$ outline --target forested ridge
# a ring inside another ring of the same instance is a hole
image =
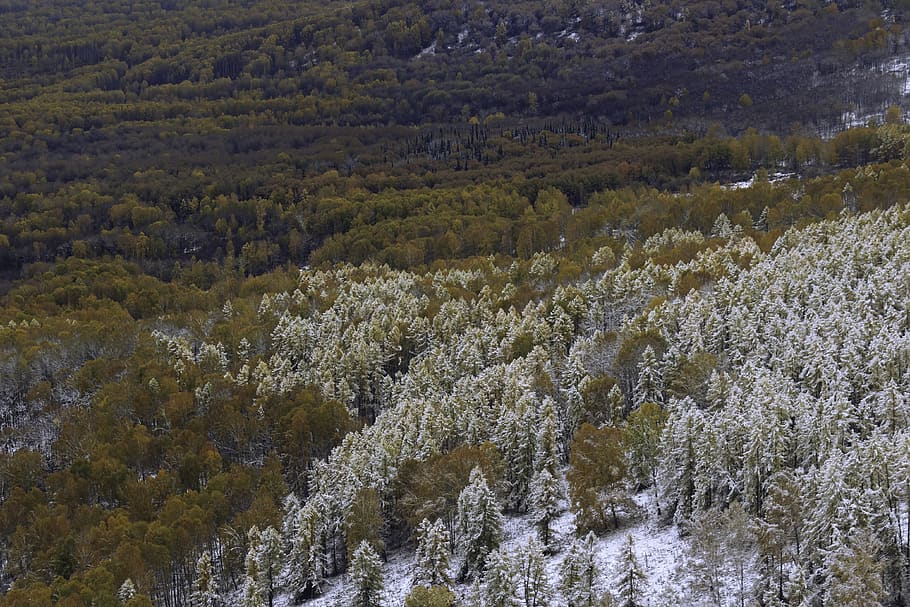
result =
[[[290,604],[516,607],[625,605],[900,606],[910,593],[909,435],[910,133],[904,109],[910,75],[905,3],[791,2],[404,1],[0,1],[0,606],[283,607]],[[672,542],[657,571],[651,545]]]

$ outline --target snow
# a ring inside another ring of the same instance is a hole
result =
[[[698,604],[701,597],[692,596],[688,589],[688,580],[685,574],[685,565],[689,547],[687,540],[680,536],[678,526],[658,523],[653,493],[639,493],[634,498],[641,511],[639,519],[622,519],[619,529],[609,531],[596,539],[597,561],[601,571],[601,590],[611,591],[615,564],[629,533],[633,536],[636,556],[647,578],[641,599],[641,607],[656,607]],[[415,561],[413,546],[407,546],[389,553],[389,561],[383,564],[383,578],[385,583],[384,604],[389,607],[404,605],[404,600],[411,588]],[[558,605],[565,603],[558,589],[562,562],[575,536],[574,517],[563,502],[563,513],[551,524],[553,554],[547,557],[546,569],[550,583],[556,590],[553,604]],[[520,553],[536,533],[530,515],[508,516],[505,521],[503,545],[512,553]],[[308,607],[336,607],[349,603],[351,584],[348,574],[325,580],[323,595],[303,604]],[[456,585],[453,589],[461,605],[469,601],[475,589],[473,581]],[[281,595],[275,607],[291,607],[293,603],[289,595]],[[724,588],[733,589],[735,584],[732,578],[723,583]],[[455,555],[452,560],[453,570],[460,564],[459,556]],[[747,577],[747,589],[755,578],[753,571]]]
[[[434,55],[436,54],[436,48],[438,42],[434,41],[427,47],[423,49],[417,54],[417,58]]]
[[[754,186],[756,176],[754,173],[748,180],[730,183],[721,185],[721,188],[731,190],[745,189]],[[795,177],[795,173],[789,172],[778,172],[770,175],[769,174],[768,181],[773,184]]]

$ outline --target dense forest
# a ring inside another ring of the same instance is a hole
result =
[[[321,605],[440,607],[747,605],[762,607],[901,606],[910,602],[910,242],[909,5],[904,2],[593,1],[219,0],[0,0],[0,606],[191,607]],[[640,555],[651,538],[671,536],[678,550],[671,579]]]

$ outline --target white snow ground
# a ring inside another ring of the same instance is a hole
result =
[[[628,534],[632,534],[637,557],[647,579],[641,600],[643,607],[679,607],[705,605],[707,597],[694,596],[690,590],[685,568],[689,547],[688,541],[680,536],[677,526],[658,525],[652,494],[644,492],[634,497],[642,512],[638,520],[622,520],[619,529],[603,534],[597,541],[597,557],[602,573],[602,589],[611,591],[611,582],[614,577],[614,567]],[[390,607],[401,607],[410,589],[415,561],[413,549],[403,549],[390,552],[388,562],[383,564],[383,577],[385,584],[385,606]],[[558,592],[560,566],[569,546],[575,537],[574,516],[566,508],[553,524],[552,546],[557,551],[546,560],[549,580],[557,592],[553,602],[554,607],[566,603]],[[323,595],[302,604],[307,607],[342,607],[350,603],[351,584],[347,574],[326,580]],[[529,515],[506,517],[504,529],[504,544],[510,551],[519,552],[536,533]],[[460,604],[464,604],[474,590],[473,583],[458,584],[454,589]],[[727,590],[724,605],[738,603],[735,599],[733,579],[727,579],[723,585]],[[289,595],[282,595],[276,603],[276,607],[289,607],[293,604]],[[755,581],[754,571],[749,573],[747,587]],[[453,558],[453,568],[457,566],[458,556]]]

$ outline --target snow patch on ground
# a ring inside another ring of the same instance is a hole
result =
[[[658,523],[653,493],[640,493],[633,498],[640,509],[639,518],[621,520],[620,528],[603,534],[596,541],[597,561],[602,573],[601,590],[615,592],[616,563],[629,534],[633,536],[635,550],[639,563],[647,578],[640,600],[642,607],[661,607],[702,604],[702,597],[693,596],[689,589],[690,581],[686,573],[689,545],[687,539],[680,536],[678,527]],[[412,586],[415,558],[412,546],[390,552],[388,562],[383,564],[384,604],[388,607],[400,607]],[[574,517],[563,503],[563,511],[552,524],[552,553],[547,558],[546,569],[550,583],[556,591],[553,605],[566,604],[558,590],[561,566],[570,545],[576,537]],[[537,533],[530,515],[507,516],[504,526],[503,545],[514,554],[520,554]],[[340,607],[351,602],[351,581],[348,574],[325,580],[322,596],[303,603],[306,607]],[[472,582],[457,585],[453,588],[460,605],[469,602],[478,587]],[[277,598],[276,607],[293,607],[292,597],[286,594]],[[732,598],[735,585],[733,578],[724,580],[728,600]],[[461,560],[456,554],[452,560],[452,570],[457,570]],[[755,580],[754,570],[747,574],[747,589]]]

